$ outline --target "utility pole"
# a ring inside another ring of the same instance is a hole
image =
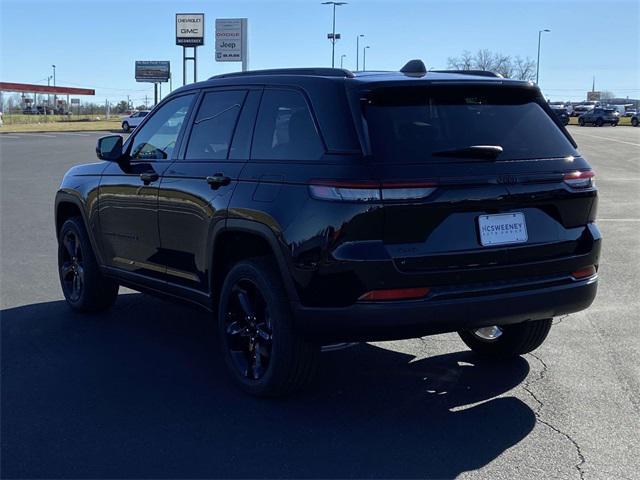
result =
[[[359,69],[359,39],[365,36],[363,35],[365,34],[360,34],[355,38],[357,38],[356,55],[356,71],[360,70]]]
[[[537,60],[536,67],[536,84],[540,83],[539,82],[539,71],[540,55],[541,37],[541,33],[545,32],[549,32],[552,30],[546,29],[542,30],[539,30],[538,33],[539,34],[538,39]]]
[[[335,43],[338,38],[340,38],[338,33],[338,37],[336,37],[335,26],[335,22],[336,6],[339,6],[347,4],[347,2],[326,1],[321,3],[324,5],[332,5],[333,9],[332,26],[332,32],[329,36],[332,44],[332,63],[331,65],[333,69],[335,66]]]
[[[55,88],[56,84],[56,65],[52,65],[53,71],[53,85]],[[57,109],[57,96],[54,92],[54,112],[55,114],[55,109]]]

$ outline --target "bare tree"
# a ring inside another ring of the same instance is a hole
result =
[[[475,63],[474,67],[479,70],[492,71],[495,69],[495,56],[490,50],[486,49],[480,49],[476,54],[475,59]]]
[[[494,53],[487,49],[480,49],[474,54],[465,50],[460,57],[449,57],[447,61],[448,68],[458,70],[482,70],[495,72],[506,78],[513,78],[522,80],[531,81],[535,79],[536,62],[529,58],[523,59],[519,56],[512,58],[511,56],[500,53]]]
[[[512,60],[510,56],[497,53],[494,56],[494,72],[501,74],[504,78],[509,78],[513,77],[514,72],[515,68]]]
[[[448,68],[458,70],[470,70],[474,68],[474,60],[473,56],[469,50],[465,50],[460,57],[449,57],[447,60]]]
[[[535,78],[536,62],[529,58],[523,59],[519,56],[515,56],[513,78],[521,80],[529,81],[533,81]]]

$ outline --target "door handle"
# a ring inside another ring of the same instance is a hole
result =
[[[230,184],[231,180],[229,177],[225,176],[221,173],[216,173],[215,175],[206,177],[207,182],[214,190],[219,188],[222,186],[226,186]]]
[[[144,185],[148,185],[153,182],[157,181],[159,179],[159,175],[157,173],[153,172],[154,173],[144,173],[140,174],[140,179],[143,181]]]

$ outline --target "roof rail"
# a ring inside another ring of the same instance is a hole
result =
[[[333,77],[353,78],[354,74],[350,71],[346,69],[317,67],[319,68],[291,68],[273,69],[257,70],[241,72],[226,73],[210,77],[210,79],[217,79],[250,76],[284,75],[297,75]]]
[[[505,78],[501,74],[485,70],[432,70],[432,72],[441,73],[446,73],[461,74],[468,75],[481,76],[499,78]]]

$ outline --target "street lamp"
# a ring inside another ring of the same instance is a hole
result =
[[[340,60],[340,68],[343,68],[343,61],[346,56],[347,56],[346,54],[342,54]]]
[[[542,29],[544,30],[539,30],[538,34],[538,46],[537,53],[536,74],[536,84],[538,84],[539,74],[540,51],[541,43],[541,33],[546,32],[551,32],[551,30],[549,29]]]
[[[335,18],[336,6],[339,6],[347,4],[347,2],[325,1],[320,4],[327,5],[333,5],[333,19],[332,23],[333,27],[332,30],[332,34],[330,34],[330,39],[332,43],[332,69],[335,65],[334,59],[335,61],[335,44],[336,40],[335,23]]]
[[[363,49],[363,71],[366,71],[366,51],[371,47],[369,46],[365,46]]]
[[[359,34],[357,36],[356,61],[356,71],[360,70],[359,69],[359,39],[365,36],[363,35],[365,34]]]

